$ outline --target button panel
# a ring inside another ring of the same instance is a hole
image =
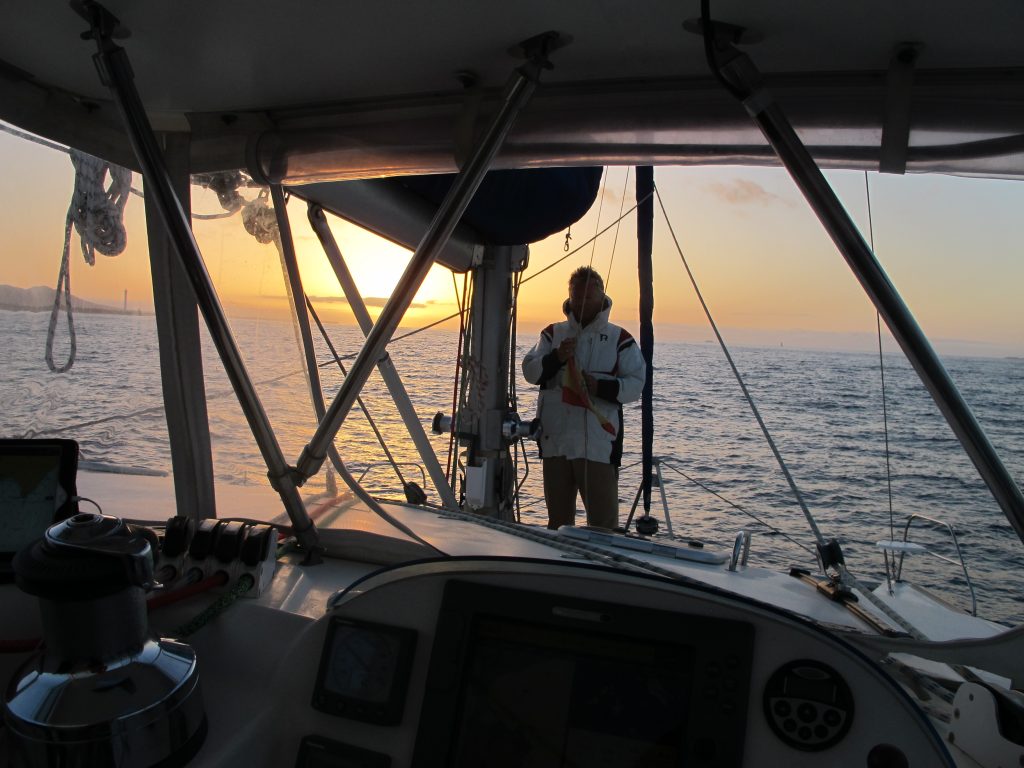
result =
[[[702,689],[702,697],[712,711],[728,716],[734,716],[746,703],[746,680],[748,673],[738,657],[734,654],[728,654],[708,661],[703,668],[703,674],[698,683]]]
[[[774,733],[783,741],[800,751],[818,751],[831,747],[843,738],[852,724],[854,704],[849,687],[836,671],[824,664],[813,660],[799,660],[787,664],[777,670],[770,678],[764,692],[763,702],[765,715]]]

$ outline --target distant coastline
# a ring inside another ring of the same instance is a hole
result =
[[[94,314],[103,314],[137,316],[153,314],[150,312],[145,312],[140,309],[131,309],[127,310],[111,308],[95,307],[83,307],[73,304],[75,313]],[[33,306],[21,306],[0,302],[0,310],[12,311],[35,312],[48,312],[52,310],[52,306],[43,307]]]
[[[52,310],[56,293],[54,289],[42,285],[27,289],[9,285],[0,285],[0,309],[11,311],[47,312]],[[136,315],[153,314],[139,309],[124,309],[88,301],[72,295],[71,303],[75,312],[95,314],[128,315]]]

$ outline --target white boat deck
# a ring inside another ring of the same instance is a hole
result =
[[[584,561],[636,570],[648,563],[650,575],[692,581],[786,610],[815,622],[840,629],[871,633],[877,631],[842,605],[822,597],[812,585],[782,573],[755,566],[741,566],[729,572],[725,554],[698,549],[695,556],[719,562],[705,562],[582,541],[533,525],[508,526],[394,502],[385,502],[386,511],[436,549],[414,541],[348,494],[328,499],[309,499],[307,506],[319,525],[328,556],[322,567],[301,567],[293,557],[282,562],[271,590],[258,600],[268,606],[313,618],[322,615],[329,596],[382,565],[439,557],[491,557],[567,561]],[[83,471],[79,473],[79,493],[100,503],[105,513],[132,519],[163,521],[174,515],[173,478],[103,473]],[[1000,625],[973,617],[904,583],[892,597],[881,587],[874,595],[899,612],[919,633],[932,640],[991,636],[1005,629]],[[222,483],[217,486],[217,508],[219,517],[243,517],[284,523],[279,499],[271,489],[259,485],[241,486]],[[893,629],[899,629],[861,595],[860,605]],[[686,546],[670,543],[686,556]]]

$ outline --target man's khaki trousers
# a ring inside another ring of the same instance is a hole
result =
[[[564,457],[543,458],[543,484],[549,519],[548,528],[555,529],[563,525],[575,525],[577,493],[581,496],[586,510],[588,525],[612,529],[618,526],[618,468],[609,464],[583,459],[568,459]]]

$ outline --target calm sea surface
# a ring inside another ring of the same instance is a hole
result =
[[[733,356],[824,536],[839,538],[852,571],[869,582],[885,578],[877,540],[890,538],[890,518],[899,537],[908,514],[926,515],[954,525],[978,596],[980,615],[1016,624],[1024,621],[1024,549],[903,357],[886,355],[885,371],[892,506],[890,514],[878,355],[782,349],[737,348]],[[675,534],[727,548],[740,528],[754,529],[751,563],[780,567],[814,562],[805,549],[814,539],[719,349],[710,345],[659,343],[655,355],[655,454],[663,458],[664,487]],[[77,314],[78,358],[69,374],[51,375],[43,360],[48,314],[0,311],[0,436],[64,436],[79,440],[83,461],[160,471],[170,471],[153,317]],[[314,422],[290,323],[238,319],[232,326],[287,458],[294,460],[312,433]],[[1024,359],[949,358],[946,365],[1017,482],[1024,483]],[[204,347],[216,479],[222,483],[266,485],[264,466],[208,339]],[[437,410],[451,413],[456,334],[429,330],[390,346],[392,358],[425,425]],[[347,464],[373,491],[397,496],[395,477],[360,408],[356,408],[344,425],[337,444]],[[398,462],[419,463],[381,380],[374,374],[362,398]],[[908,560],[903,575],[960,605],[970,605],[960,569],[925,555]],[[640,413],[638,404],[626,407],[626,444],[620,483],[621,517],[626,518],[640,481]],[[531,442],[521,505],[523,521],[545,522],[537,448]],[[955,557],[948,535],[915,523],[911,536],[942,554]],[[352,327],[331,327],[332,338],[341,355],[356,353],[360,336]],[[519,377],[520,414],[532,418],[537,396]],[[330,397],[342,380],[336,368],[325,368],[323,385]],[[447,460],[448,440],[431,436],[443,466]],[[519,359],[535,339],[519,337]],[[656,490],[651,514],[663,515]],[[416,478],[420,470],[404,465],[402,471]],[[785,534],[755,522],[749,512]]]

